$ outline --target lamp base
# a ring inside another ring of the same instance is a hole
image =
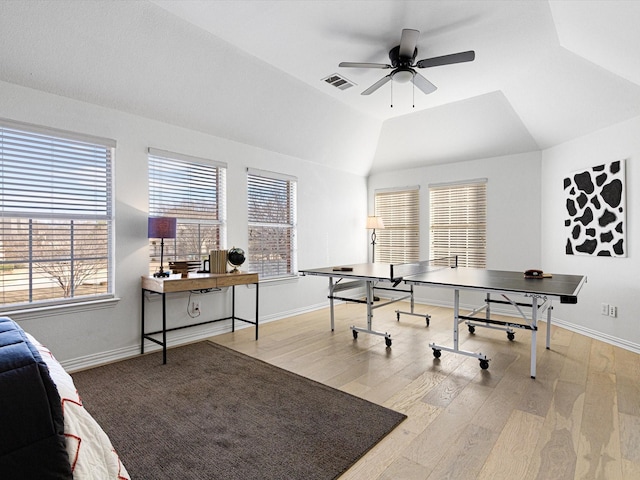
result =
[[[165,278],[170,276],[170,274],[169,272],[159,271],[160,272],[155,272],[153,275],[153,277],[160,278]]]

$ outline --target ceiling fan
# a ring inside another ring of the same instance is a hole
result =
[[[417,68],[426,68],[472,61],[476,58],[474,50],[425,59],[414,62],[418,52],[416,47],[420,31],[411,29],[403,29],[400,44],[389,51],[390,64],[346,62],[340,62],[339,67],[364,68],[393,69],[390,74],[384,77],[365,90],[360,94],[368,95],[374,92],[391,80],[401,83],[406,83],[410,81],[424,93],[429,95],[438,88],[414,69]]]

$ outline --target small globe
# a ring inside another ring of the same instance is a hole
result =
[[[239,267],[244,263],[246,259],[244,250],[240,248],[234,247],[228,251],[228,261],[234,268],[231,272],[237,272]]]

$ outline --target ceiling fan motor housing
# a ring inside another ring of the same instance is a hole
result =
[[[391,64],[394,68],[401,67],[411,67],[417,55],[417,48],[415,48],[412,57],[404,56],[400,56],[399,53],[400,46],[399,45],[389,50],[389,56]]]
[[[400,46],[396,46],[389,51],[389,57],[394,70],[391,74],[391,78],[398,83],[406,83],[412,80],[415,74],[412,66],[417,54],[417,48],[415,48],[412,57],[402,56],[399,53]]]

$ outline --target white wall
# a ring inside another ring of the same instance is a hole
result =
[[[640,295],[640,261],[637,254],[640,246],[640,221],[638,189],[640,185],[640,172],[637,167],[640,150],[640,118],[636,118],[547,150],[542,154],[542,184],[545,193],[542,198],[542,232],[541,239],[543,266],[544,270],[588,275],[588,280],[575,306],[556,306],[553,316],[561,319],[563,326],[640,353],[640,324],[636,303]],[[572,172],[601,164],[626,159],[627,249],[627,258],[608,258],[565,254],[566,233],[564,226],[565,213],[564,204],[563,179]],[[601,302],[618,306],[618,317],[613,318],[599,314]]]
[[[72,308],[55,311],[17,314],[12,317],[49,348],[66,367],[71,369],[135,354],[139,351],[140,319],[140,276],[148,272],[147,224],[148,208],[147,175],[147,148],[151,147],[227,162],[228,222],[227,246],[247,247],[246,192],[246,168],[251,167],[294,175],[298,177],[298,267],[306,268],[366,259],[366,178],[296,158],[126,113],[6,83],[0,82],[0,116],[9,119],[114,139],[118,142],[115,154],[115,293],[120,300],[113,306]],[[305,277],[282,282],[266,282],[260,286],[260,316],[263,321],[282,317],[326,304],[326,284],[317,278]],[[171,324],[185,324],[187,295],[178,294],[170,303]],[[202,300],[203,316],[214,315],[228,305],[227,295],[213,294]],[[173,336],[174,341],[186,341],[192,336],[230,330],[229,323],[208,326],[202,334],[197,329],[183,330]],[[251,319],[254,311],[254,292],[238,290],[240,316]],[[150,300],[148,318],[159,322],[159,301]]]
[[[590,278],[575,306],[555,305],[554,320],[566,327],[640,352],[640,327],[632,302],[638,295],[638,218],[635,186],[640,184],[635,163],[640,151],[640,117],[540,153],[532,153],[376,174],[367,179],[303,160],[153,120],[11,84],[0,82],[0,117],[115,139],[117,143],[115,171],[116,251],[115,290],[120,300],[114,306],[64,309],[60,311],[14,315],[24,328],[45,343],[67,367],[78,367],[135,354],[139,349],[140,307],[139,277],[147,272],[147,165],[146,150],[148,146],[228,162],[228,245],[246,246],[246,166],[282,172],[298,176],[298,267],[303,268],[366,261],[368,232],[364,228],[366,214],[373,213],[373,196],[376,189],[420,185],[421,219],[421,258],[428,256],[428,184],[479,178],[488,178],[488,268],[518,270],[540,266],[544,271],[585,274]],[[619,159],[627,159],[627,258],[613,259],[564,255],[563,178],[571,171]],[[266,283],[261,286],[261,320],[275,319],[326,304],[326,282],[323,278],[308,277],[284,282]],[[417,295],[420,301],[451,304],[450,293],[421,288]],[[220,293],[203,300],[203,315],[215,314],[229,303]],[[206,335],[230,329],[227,324],[214,324],[203,332],[187,330],[174,337],[174,342],[186,341],[193,335]],[[186,322],[186,297],[178,295],[169,312],[173,322]],[[253,314],[253,292],[241,292],[241,315],[249,317]],[[600,316],[600,303],[609,303],[618,306],[618,318]],[[150,301],[150,318],[158,318],[158,301]]]
[[[540,153],[536,152],[444,165],[431,166],[376,174],[369,177],[368,196],[369,214],[373,214],[375,190],[380,189],[420,185],[420,259],[428,259],[429,249],[429,185],[434,184],[486,178],[487,182],[487,267],[492,269],[524,271],[529,268],[537,268],[542,264],[539,238],[540,226]],[[416,293],[417,300],[429,303],[448,305],[452,304],[452,295],[448,291],[430,288],[421,288]],[[472,306],[476,295],[465,294],[461,301]]]

